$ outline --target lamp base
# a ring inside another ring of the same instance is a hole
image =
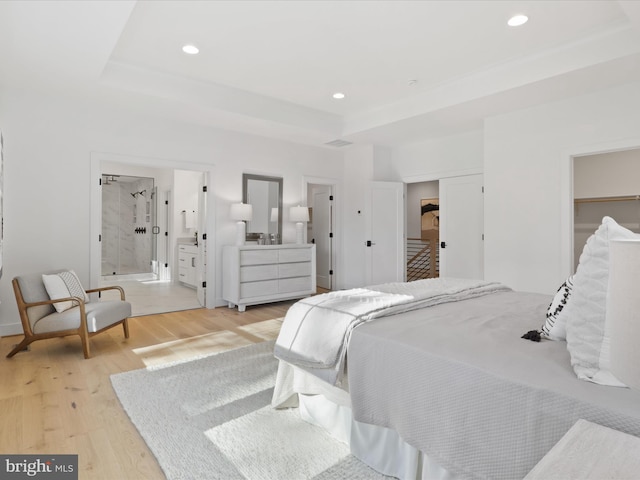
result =
[[[246,241],[246,225],[244,221],[238,221],[236,224],[236,245],[240,246],[245,245]]]
[[[303,244],[304,242],[304,223],[302,222],[297,222],[296,225],[296,243],[299,244]]]

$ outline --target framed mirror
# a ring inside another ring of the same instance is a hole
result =
[[[252,220],[247,222],[246,232],[246,241],[257,241],[261,235],[268,237],[272,235],[281,242],[282,234],[282,203],[283,181],[282,177],[275,177],[250,174],[243,174],[243,203],[252,205],[253,212],[253,216]]]

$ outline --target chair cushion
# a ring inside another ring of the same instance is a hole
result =
[[[42,279],[42,274],[29,274],[16,277],[23,299],[27,303],[32,303],[50,300]],[[41,318],[55,312],[53,305],[42,305],[27,308],[27,315],[32,326]]]
[[[89,303],[85,305],[88,329],[89,332],[95,332],[111,325],[131,316],[132,309],[130,303],[126,301],[115,300]]]
[[[76,329],[80,327],[80,308],[76,306],[62,312],[56,312],[54,308],[52,313],[41,318],[32,324],[32,330],[34,334],[38,334]]]
[[[89,332],[96,332],[131,316],[131,305],[129,302],[117,300],[94,302],[85,305],[85,310],[87,317],[87,326]],[[34,333],[38,334],[79,328],[80,324],[80,308],[76,306],[62,312],[55,312],[40,319],[32,327]]]

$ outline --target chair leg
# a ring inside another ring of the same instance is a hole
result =
[[[32,343],[33,339],[25,337],[6,357],[6,358],[10,358],[14,356],[15,354],[24,349],[31,343]]]
[[[124,334],[125,338],[129,339],[129,333],[128,318],[124,319],[122,326],[123,325]]]
[[[80,333],[80,336],[83,349],[84,356],[85,360],[90,358],[90,351],[89,338],[87,334]]]

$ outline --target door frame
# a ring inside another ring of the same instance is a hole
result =
[[[341,189],[341,180],[334,178],[309,176],[303,175],[302,180],[302,201],[304,205],[308,205],[308,191],[309,185],[322,185],[331,186],[333,198],[333,217],[332,222],[333,240],[332,261],[333,269],[332,288],[335,290],[342,288],[342,275],[339,266],[342,265],[342,234],[340,228],[342,224],[342,213],[341,202],[342,198]]]
[[[165,159],[141,157],[101,152],[91,152],[90,157],[90,243],[89,247],[90,253],[89,272],[90,288],[96,288],[100,286],[101,276],[101,244],[100,239],[102,228],[102,199],[100,181],[103,171],[102,162],[113,162],[125,165],[178,170],[190,170],[207,173],[207,185],[213,185],[215,169],[214,165],[203,163],[187,162]],[[207,235],[207,252],[215,252],[215,195],[207,195],[207,211],[205,221]],[[206,272],[207,287],[205,300],[207,308],[215,308],[215,288],[216,284],[215,265],[211,265],[214,258],[210,255],[208,260],[210,264]],[[174,265],[173,249],[170,249],[169,265]]]

